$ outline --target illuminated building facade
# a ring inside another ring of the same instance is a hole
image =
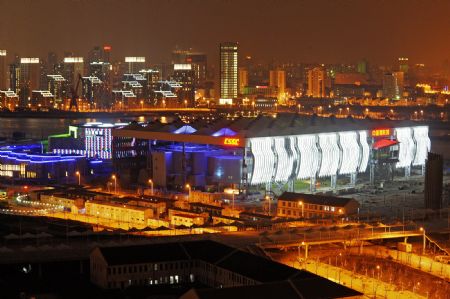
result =
[[[33,89],[34,90],[38,90],[40,86],[40,77],[41,71],[40,66],[40,62],[39,58],[20,58],[20,79],[19,89],[20,103],[22,107],[29,107]]]
[[[284,102],[285,98],[286,80],[286,74],[284,70],[277,69],[275,70],[271,70],[269,73],[269,86],[277,89],[277,97],[280,102]]]
[[[239,94],[243,94],[244,93],[244,89],[249,85],[248,76],[248,71],[246,68],[242,67],[240,68],[239,69]]]
[[[220,43],[220,99],[224,99],[226,102],[235,98],[237,98],[238,94],[238,43],[232,42]]]
[[[42,146],[38,143],[37,145],[17,146],[11,146],[0,148],[0,177],[5,177],[25,181],[57,182],[61,181],[64,182],[69,174],[73,174],[76,171],[83,171],[85,168],[85,157],[80,155],[68,155],[46,154],[41,154]]]
[[[340,218],[346,217],[357,213],[359,204],[355,199],[338,197],[325,195],[305,194],[300,193],[284,192],[277,200],[277,217],[292,218]]]
[[[325,97],[325,85],[326,73],[324,69],[319,67],[317,67],[309,70],[308,69],[307,76],[308,83],[307,88],[307,96],[316,98],[320,98]]]
[[[386,129],[379,129],[380,123],[373,123],[369,120],[356,121],[345,119],[322,119],[285,115],[280,115],[276,118],[264,117],[255,119],[243,118],[232,121],[224,121],[199,127],[194,124],[174,123],[164,126],[158,123],[141,125],[135,124],[113,131],[114,139],[114,150],[121,154],[124,150],[131,152],[141,146],[136,140],[143,142],[148,141],[147,151],[142,151],[143,156],[135,155],[131,161],[148,161],[146,172],[154,179],[156,185],[165,186],[183,186],[188,182],[191,186],[220,185],[235,185],[244,188],[261,185],[269,189],[272,183],[288,183],[293,187],[295,180],[309,180],[311,191],[315,191],[317,179],[331,178],[331,188],[336,187],[338,177],[348,177],[353,186],[356,182],[356,175],[370,173],[371,177],[383,166],[383,151],[387,152],[392,171],[403,171],[407,177],[413,169],[422,169],[431,146],[427,127],[407,123],[400,126],[387,122]],[[130,163],[114,153],[113,162],[126,169],[126,163]],[[136,148],[120,145],[121,140],[134,140]]]
[[[402,72],[391,72],[393,73],[388,73],[384,74],[383,79],[383,97],[390,99],[397,100],[401,99],[403,93],[404,85],[404,73]]]
[[[126,68],[126,72],[130,74],[136,74],[143,69],[145,69],[145,64],[146,60],[145,57],[125,57]]]
[[[71,155],[73,154],[85,156],[87,158],[105,160],[110,160],[112,156],[112,129],[128,125],[124,123],[117,123],[113,124],[109,123],[91,122],[76,126],[70,126],[68,136],[49,138],[49,151],[58,154]]]
[[[8,89],[7,82],[7,61],[6,63],[7,51],[5,50],[1,50],[0,48],[0,90],[6,90]]]
[[[64,77],[67,81],[68,86],[71,87],[75,88],[79,77],[84,75],[84,58],[82,57],[65,57],[64,60],[64,64],[63,75]],[[82,85],[81,83],[76,91],[78,95],[81,95],[82,89]]]

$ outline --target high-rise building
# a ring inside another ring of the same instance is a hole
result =
[[[13,63],[9,65],[9,89],[13,91],[17,94],[19,94],[20,90],[20,64],[18,63]]]
[[[180,83],[182,87],[177,90],[177,95],[181,104],[185,105],[185,107],[194,107],[195,103],[195,72],[191,64],[175,64],[174,67],[173,77],[171,79],[176,82]]]
[[[432,153],[428,153],[428,157],[426,161],[425,170],[425,188],[424,192],[425,200],[425,208],[430,209],[437,210],[442,208],[443,180],[443,157],[440,155]]]
[[[40,88],[41,80],[40,81],[41,73],[41,64],[39,58],[20,58],[20,70],[19,89],[20,105],[23,107],[29,106],[33,90],[37,90]]]
[[[64,77],[67,81],[68,86],[71,87],[75,88],[79,78],[79,76],[84,76],[84,61],[83,57],[65,57],[64,60],[64,66],[63,75]],[[81,83],[76,91],[80,96],[81,94],[82,88]]]
[[[5,50],[0,50],[0,90],[6,90],[7,88],[7,64],[6,59],[7,51]]]
[[[246,87],[249,85],[248,72],[247,68],[243,67],[240,67],[239,70],[239,94],[243,94],[244,92],[245,87]]]
[[[409,67],[409,59],[406,57],[402,57],[398,58],[398,70],[401,72],[406,73],[404,74],[408,73]]]
[[[181,50],[177,49],[172,52],[172,65],[179,64],[190,64],[195,75],[195,81],[194,83],[196,87],[200,86],[204,87],[205,82],[207,78],[207,55],[203,53],[197,52],[193,52],[190,50]]]
[[[127,65],[126,69],[125,71],[129,74],[135,74],[139,73],[140,70],[145,69],[145,64],[146,60],[145,57],[125,57],[125,62]]]
[[[286,78],[286,74],[284,70],[278,69],[274,70],[269,71],[269,86],[277,89],[277,95],[278,101],[284,101],[285,99]]]
[[[325,97],[325,84],[326,74],[324,69],[319,67],[315,67],[315,68],[308,70],[308,75],[307,73],[308,81],[307,96],[317,98]]]
[[[368,70],[368,68],[367,64],[368,64],[366,60],[362,60],[358,62],[357,67],[357,72],[362,74],[366,74]]]
[[[47,70],[49,74],[55,74],[57,73],[58,63],[58,58],[57,54],[53,52],[49,52],[47,58]]]
[[[390,73],[385,73],[383,77],[383,97],[395,100],[397,100],[401,98],[403,93],[404,85],[404,73],[402,72],[392,72]]]
[[[237,97],[238,93],[238,43],[234,42],[226,42],[220,44],[220,95],[221,103],[228,103],[232,102],[232,99]]]

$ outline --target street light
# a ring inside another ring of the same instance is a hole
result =
[[[144,102],[142,99],[140,102],[141,106],[141,110],[143,110],[143,106]]]
[[[299,201],[299,205],[301,206],[302,210],[302,218],[304,218],[304,206],[303,201]]]
[[[229,194],[232,194],[232,209],[234,212],[235,207],[234,209],[235,205],[234,204],[235,200],[235,196],[236,190],[234,189],[226,189],[226,191],[225,192]]]
[[[154,195],[154,185],[152,179],[149,179],[148,182],[151,186],[151,195]]]
[[[112,175],[112,179],[114,180],[114,193],[117,194],[117,179],[116,175]]]
[[[75,171],[77,172],[75,173],[78,177],[78,185],[81,185],[81,175],[79,171]]]
[[[185,187],[188,189],[188,201],[190,199],[191,195],[191,186],[188,184],[187,183]]]

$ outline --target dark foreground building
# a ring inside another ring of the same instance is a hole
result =
[[[424,194],[425,198],[425,208],[430,209],[437,210],[442,208],[443,181],[443,159],[441,155],[436,154],[432,153],[428,153],[426,164],[425,181],[425,190]]]
[[[278,298],[337,298],[360,297],[360,293],[303,270],[299,270],[213,241],[194,241],[119,247],[106,247],[96,248],[90,255],[91,282],[104,289],[124,289],[134,286],[176,285],[185,286],[202,284],[204,288],[192,289],[180,297],[185,299],[196,298]]]

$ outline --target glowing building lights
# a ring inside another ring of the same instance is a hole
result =
[[[359,131],[359,143],[361,147],[362,154],[360,158],[358,169],[359,172],[362,173],[366,171],[368,165],[370,153],[370,149],[367,138],[367,132],[365,131]]]
[[[414,166],[419,165],[425,165],[425,162],[427,158],[427,155],[431,148],[431,144],[430,139],[428,136],[428,127],[424,126],[420,126],[422,127],[414,127],[413,130],[414,138],[416,145],[416,149],[414,158],[413,163]]]
[[[272,175],[274,170],[275,162],[275,157],[272,150],[272,142],[273,138],[267,137],[261,138],[255,138],[251,139],[250,144],[254,159],[253,162],[253,170],[251,180],[251,185],[260,184],[272,181]]]
[[[357,132],[353,131],[348,132],[339,132],[339,141],[342,151],[342,155],[341,164],[339,170],[339,174],[345,174],[356,173],[357,171],[360,159],[361,153],[357,138]]]
[[[297,179],[304,179],[309,178],[315,176],[318,170],[319,164],[319,150],[317,146],[317,135],[301,135],[297,137],[297,145],[300,152],[300,157],[299,166],[297,174]]]
[[[145,61],[145,57],[125,57],[125,62],[129,63],[130,62],[137,62],[144,63]]]
[[[408,127],[398,128],[395,129],[397,140],[399,143],[399,161],[396,165],[396,168],[403,168],[411,166],[414,158],[415,150],[415,145],[414,141],[412,137],[412,128]]]
[[[290,177],[293,171],[294,161],[294,155],[295,150],[294,145],[295,138],[289,138],[279,137],[274,139],[275,145],[275,151],[277,156],[277,160],[276,171],[274,180],[277,182],[283,182],[287,181]]]
[[[337,142],[337,133],[324,133],[319,135],[319,145],[322,153],[321,157],[321,163],[318,175],[320,177],[329,176],[337,174],[337,172],[339,165],[339,161],[340,153],[339,148]]]
[[[39,62],[39,58],[21,58],[20,63],[23,64],[38,64]]]
[[[84,61],[83,57],[65,57],[64,59],[64,63],[83,63]]]
[[[0,50],[0,56],[6,56],[7,55],[7,51],[5,50]]]

